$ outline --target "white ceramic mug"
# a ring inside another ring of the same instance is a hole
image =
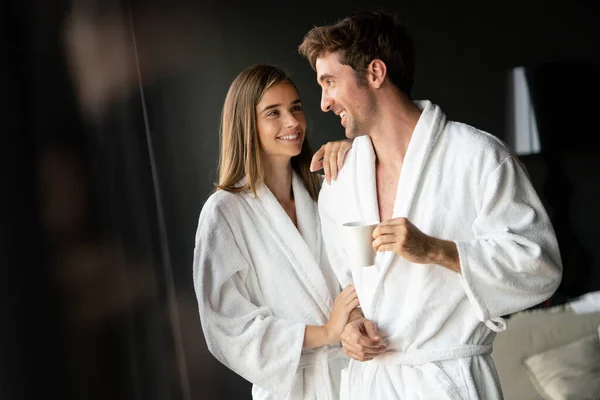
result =
[[[343,224],[342,229],[344,247],[353,266],[366,267],[375,265],[375,259],[376,253],[372,246],[373,240],[372,234],[378,224],[371,221],[355,221]]]

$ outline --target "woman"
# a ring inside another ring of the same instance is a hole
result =
[[[305,138],[306,122],[297,89],[288,76],[278,67],[261,65],[245,69],[232,83],[225,101],[221,125],[221,150],[217,190],[206,202],[200,215],[194,257],[194,280],[202,325],[209,350],[218,360],[253,384],[253,399],[334,399],[338,397],[340,372],[348,363],[339,344],[340,336],[351,310],[359,305],[353,285],[342,290],[328,263],[323,244],[316,202],[320,186],[320,178],[309,171],[311,151]],[[342,154],[349,149],[342,146]]]

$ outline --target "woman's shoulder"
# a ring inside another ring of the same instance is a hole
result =
[[[245,193],[241,192],[232,192],[225,190],[217,190],[208,197],[204,204],[202,208],[202,212],[215,211],[228,212],[226,211],[238,209],[240,205],[244,200]]]
[[[209,196],[202,207],[200,215],[200,221],[204,220],[210,223],[221,222],[224,220],[235,220],[239,213],[246,208],[243,205],[246,194],[227,191],[225,190],[218,190]]]

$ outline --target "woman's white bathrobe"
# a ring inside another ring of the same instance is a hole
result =
[[[342,285],[355,284],[365,316],[375,322],[390,351],[368,362],[350,361],[349,368],[342,373],[342,399],[499,399],[503,396],[490,354],[495,333],[506,328],[500,317],[540,303],[551,296],[560,282],[562,268],[556,238],[547,215],[522,166],[506,146],[493,136],[461,123],[447,121],[440,108],[428,101],[415,103],[423,110],[408,147],[398,184],[393,217],[406,217],[427,235],[456,242],[463,274],[459,274],[437,265],[413,264],[392,252],[378,253],[375,267],[349,268],[339,229],[342,223],[359,220],[379,222],[375,174],[375,157],[370,138],[365,135],[356,139],[336,182],[321,188],[319,207],[330,261]]]
[[[292,185],[295,198],[298,230],[269,189],[263,186],[257,190],[258,199],[251,193],[235,194],[219,190],[209,198],[201,211],[196,237],[194,256],[194,281],[203,331],[209,350],[218,360],[253,384],[253,399],[338,399],[340,371],[349,363],[339,345],[302,351],[305,325],[324,325],[329,319],[335,298],[340,291],[340,286],[329,265],[323,243],[317,205],[311,198],[299,177],[294,173]]]

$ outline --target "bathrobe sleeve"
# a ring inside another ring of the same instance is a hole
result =
[[[558,287],[562,276],[562,266],[557,241],[549,219],[534,189],[524,168],[515,156],[511,155],[503,160],[487,177],[483,177],[476,195],[478,211],[472,226],[465,226],[464,229],[471,229],[475,236],[474,240],[456,242],[462,271],[463,285],[479,319],[484,321],[513,313],[538,304],[549,298]]]
[[[202,327],[209,350],[223,364],[247,380],[266,390],[270,391],[275,398],[285,398],[291,389],[300,359],[304,337],[305,325],[301,323],[275,318],[269,308],[255,304],[251,300],[245,282],[245,278],[250,268],[249,260],[243,253],[238,245],[239,235],[236,236],[228,218],[218,208],[207,202],[201,214],[197,231],[194,255],[194,282]]]

